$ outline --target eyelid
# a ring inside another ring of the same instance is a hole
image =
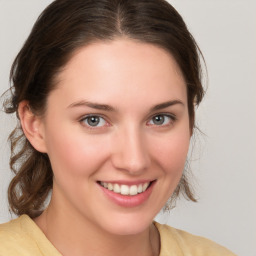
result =
[[[175,114],[163,112],[164,113],[156,113],[150,116],[150,117],[147,122],[147,125],[154,117],[159,116],[164,116],[170,118],[171,120],[170,124],[160,125],[156,125],[152,124],[152,126],[156,126],[161,127],[167,126],[171,124],[177,120],[177,116]],[[150,125],[151,127],[151,124]]]
[[[90,129],[100,129],[111,125],[110,123],[104,115],[100,114],[96,113],[98,114],[91,113],[89,114],[84,115],[78,119],[80,123],[83,123],[82,125],[87,128]],[[90,117],[95,117],[102,118],[106,123],[105,125],[101,126],[95,126],[95,127],[88,125],[84,124],[83,122],[88,118]]]
[[[159,113],[155,113],[148,118],[146,119],[149,120],[145,123],[147,123],[147,125],[152,126],[150,125],[155,126],[162,127],[167,126],[171,124],[177,120],[177,116],[175,114],[167,112],[161,112]],[[89,129],[99,129],[103,128],[107,126],[111,126],[111,123],[105,115],[97,113],[92,113],[84,115],[77,119],[81,124],[86,118],[91,117],[98,117],[104,119],[104,120],[106,123],[105,125],[101,126],[96,126],[94,127],[89,125],[83,124],[83,126]],[[153,118],[160,115],[167,117],[171,119],[171,122],[168,124],[162,125],[148,124]]]
[[[156,116],[160,115],[167,116],[173,119],[174,120],[178,119],[177,118],[176,114],[168,112],[157,112],[155,113],[150,116],[149,115],[149,119],[151,119]]]

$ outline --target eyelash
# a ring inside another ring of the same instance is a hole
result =
[[[81,123],[89,129],[98,129],[103,127],[105,125],[101,126],[93,126],[88,123],[89,118],[97,118],[101,120],[102,122],[102,119],[105,123],[109,123],[105,120],[105,118],[99,115],[93,114],[89,114],[91,115],[88,115],[82,118],[79,122]]]
[[[160,114],[156,114],[149,119],[151,120],[147,122],[147,125],[152,126],[161,127],[165,127],[170,125],[174,123],[177,119],[175,115],[173,115],[165,113],[158,113]],[[89,129],[99,129],[105,126],[105,124],[104,124],[100,126],[99,127],[97,123],[95,126],[89,124],[88,122],[89,118],[94,118],[99,119],[99,123],[100,122],[103,120],[109,127],[109,123],[105,120],[105,118],[100,115],[95,114],[91,114],[82,118],[79,122],[81,123]],[[166,118],[164,120],[165,123],[167,117],[169,120],[170,121],[166,124],[162,124],[158,125],[154,124],[150,124],[151,121],[157,117],[162,117]]]
[[[154,118],[158,117],[162,117],[166,118],[164,120],[165,123],[167,117],[169,120],[167,124],[162,124],[158,125],[154,124],[149,124],[151,127],[151,125],[155,126],[154,125],[158,127],[165,127],[170,125],[174,123],[177,119],[175,115],[173,115],[165,113],[161,113],[157,114],[151,117],[150,121],[148,123],[152,121]]]

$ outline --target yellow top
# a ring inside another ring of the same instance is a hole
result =
[[[62,256],[46,237],[40,229],[28,215],[22,215],[21,217],[4,224],[0,224],[0,256]],[[235,255],[223,247],[207,239],[192,235],[184,231],[178,230],[168,226],[154,222],[159,231],[161,240],[161,249],[160,256],[206,256],[235,256]]]

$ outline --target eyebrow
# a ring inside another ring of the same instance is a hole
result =
[[[102,104],[90,102],[82,100],[81,101],[75,102],[69,105],[68,108],[81,107],[88,107],[99,110],[109,111],[113,112],[117,110],[115,108],[111,106],[106,104]],[[165,102],[156,105],[151,108],[149,112],[153,112],[159,110],[175,105],[179,104],[184,106],[184,104],[182,101],[178,100],[173,100]]]
[[[111,106],[104,104],[95,103],[82,100],[82,101],[75,102],[68,106],[68,108],[79,107],[83,107],[85,106],[95,109],[109,111],[115,111],[115,109]]]
[[[170,101],[164,102],[156,105],[151,108],[150,111],[152,112],[166,108],[170,106],[176,105],[179,104],[183,106],[184,106],[184,103],[182,101],[178,100],[172,100]]]

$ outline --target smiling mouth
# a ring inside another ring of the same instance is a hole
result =
[[[145,192],[151,185],[154,181],[150,182],[146,182],[139,184],[130,186],[125,184],[121,184],[111,183],[99,181],[98,184],[107,189],[110,191],[114,192],[114,193],[123,195],[132,196]]]

